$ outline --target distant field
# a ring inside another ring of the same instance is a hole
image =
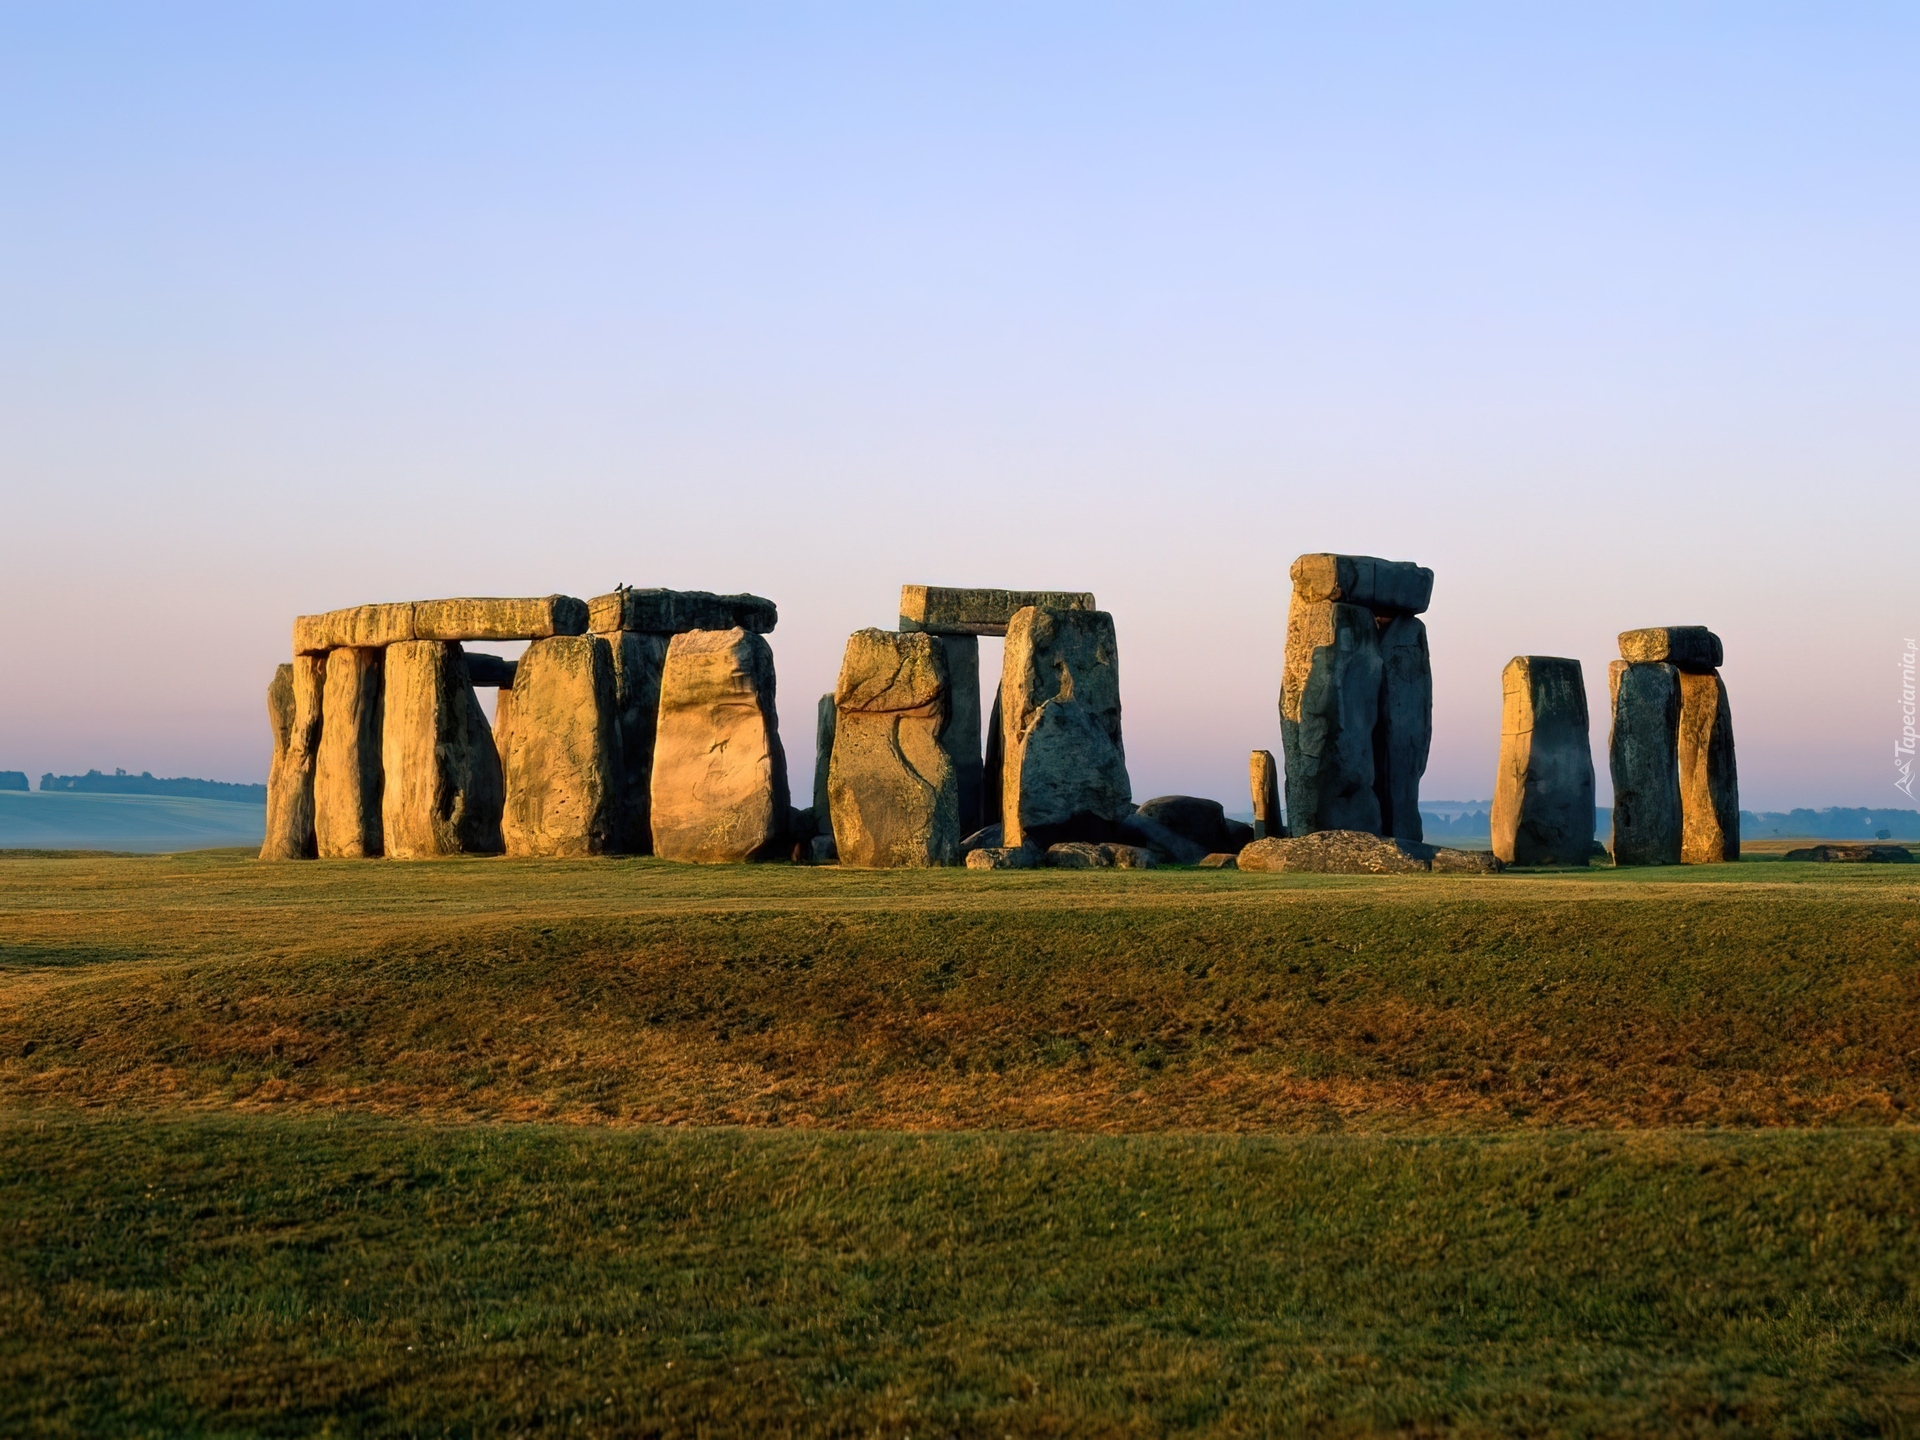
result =
[[[264,836],[265,806],[196,798],[35,791],[31,792],[0,792],[0,848],[75,849],[155,853],[233,846],[259,846]]]
[[[0,1315],[0,1432],[384,1433],[1034,1433],[1292,1432],[1913,1433],[1920,1418],[1920,868],[1784,864],[1380,879],[1186,871],[872,873],[618,861],[265,864],[213,854],[0,860]]]

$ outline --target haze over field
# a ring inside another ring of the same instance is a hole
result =
[[[891,623],[901,582],[1090,588],[1117,618],[1134,793],[1193,792],[1243,805],[1247,749],[1280,749],[1276,712],[1290,558],[1322,548],[1413,558],[1434,568],[1435,743],[1426,794],[1487,794],[1497,753],[1501,665],[1516,652],[1579,656],[1603,745],[1606,662],[1623,627],[1706,622],[1725,638],[1744,807],[1912,806],[1892,785],[1905,637],[1919,634],[1907,496],[1920,454],[1918,20],[1907,8],[1351,7],[1334,12],[1071,5],[924,9],[705,6],[685,13],[215,6],[16,8],[0,18],[0,471],[9,552],[0,572],[0,767],[75,774],[95,765],[258,782],[269,752],[263,693],[296,613],[372,600],[662,585],[771,595],[787,747],[797,775],[809,773],[813,709],[853,628]]]

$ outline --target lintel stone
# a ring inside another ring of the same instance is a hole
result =
[[[658,588],[637,589],[627,588],[593,598],[588,604],[590,631],[602,635],[622,631],[672,635],[698,630],[723,631],[738,628],[753,634],[772,633],[778,620],[775,602],[749,593],[724,595],[701,591],[681,591]]]
[[[903,632],[922,632],[946,635],[1005,636],[1013,614],[1029,606],[1049,609],[1091,611],[1097,609],[1094,596],[1087,592],[1054,592],[903,585],[901,595],[898,628]]]
[[[1684,672],[1695,674],[1711,673],[1722,665],[1724,657],[1723,645],[1719,637],[1705,626],[1648,627],[1619,634],[1620,658],[1630,663],[1667,663]]]
[[[1316,553],[1298,556],[1289,572],[1295,593],[1308,602],[1334,601],[1363,606],[1378,615],[1420,614],[1429,608],[1434,572],[1411,562],[1386,560],[1375,557]]]
[[[293,647],[296,654],[318,654],[337,648],[377,648],[410,640],[503,642],[587,633],[588,613],[586,603],[569,595],[509,598],[475,597],[368,605],[298,617],[294,625]]]

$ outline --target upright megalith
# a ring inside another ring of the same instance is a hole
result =
[[[1617,660],[1608,666],[1612,719],[1609,743],[1609,763],[1614,794],[1611,849],[1615,865],[1672,865],[1681,862],[1681,798],[1678,768],[1678,731],[1680,712],[1680,672],[1670,663]]]
[[[620,760],[614,781],[616,800],[612,848],[627,854],[652,854],[651,777],[656,741],[661,681],[671,635],[619,630],[599,637],[608,645],[614,684],[614,715]]]
[[[1685,865],[1736,861],[1740,854],[1739,805],[1733,734],[1726,687],[1718,672],[1696,673],[1683,670],[1679,673],[1680,709],[1677,744],[1682,816],[1681,860]]]
[[[994,688],[983,748],[981,824],[985,826],[1000,824],[1004,817],[1004,762],[1005,740],[1002,697],[1004,685]]]
[[[816,707],[816,739],[812,799],[817,828],[824,834],[831,834],[831,809],[829,783],[831,761],[837,730],[837,710],[834,693],[821,695]]]
[[[1381,688],[1374,734],[1374,787],[1381,811],[1379,834],[1416,842],[1424,838],[1419,806],[1420,783],[1429,759],[1432,727],[1432,676],[1425,624],[1414,614],[1375,617],[1381,658]]]
[[[263,860],[312,859],[317,853],[314,817],[314,783],[322,731],[325,655],[297,655],[292,663],[279,666],[268,689],[268,714],[275,744],[269,774],[265,839],[259,856]]]
[[[775,708],[775,675],[771,649],[760,635],[737,627],[722,631],[690,631],[672,637],[663,667],[650,793],[654,853],[668,859],[696,863],[720,863],[771,858],[785,838],[789,801],[788,779]]]
[[[982,743],[979,650],[978,636],[971,635],[934,636],[936,644],[944,651],[948,684],[948,718],[940,739],[955,772],[961,833],[968,834],[982,826],[984,767]]]
[[[470,680],[459,643],[413,639],[388,645],[385,656],[382,736],[384,849],[387,857],[401,859],[501,852],[502,774],[493,734]]]
[[[1382,679],[1382,663],[1373,614],[1362,606],[1327,600],[1309,600],[1296,590],[1290,607],[1280,715],[1286,766],[1286,813],[1294,836],[1330,829],[1381,832],[1380,804],[1375,787],[1375,736]]]
[[[840,865],[871,868],[940,866],[958,863],[960,835],[958,784],[953,761],[942,743],[952,699],[946,649],[935,636],[866,629],[849,637],[834,695],[837,717],[833,741],[829,789],[833,833]]]
[[[1280,802],[1279,769],[1273,754],[1266,750],[1255,750],[1250,753],[1249,780],[1255,838],[1284,837],[1286,833]]]
[[[374,858],[384,853],[382,799],[385,779],[382,755],[384,650],[342,647],[326,654],[323,710],[324,718],[314,780],[314,805],[317,851],[321,858]]]
[[[1043,847],[1069,840],[1106,841],[1117,839],[1120,824],[1131,812],[1131,792],[1122,739],[1117,644],[1112,617],[1104,611],[1027,607],[1015,612],[1007,628],[1002,677],[1002,818],[1007,846],[1030,842]]]
[[[1491,819],[1493,853],[1505,864],[1587,866],[1594,837],[1594,783],[1588,710],[1581,666],[1577,659],[1539,656],[1515,656],[1503,670],[1502,737]]]
[[[511,733],[500,750],[505,792],[501,830],[506,853],[513,856],[582,856],[602,854],[617,848],[622,754],[616,712],[616,686],[611,645],[596,635],[542,638],[528,646],[514,675]]]

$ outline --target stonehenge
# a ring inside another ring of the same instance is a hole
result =
[[[602,854],[618,848],[623,783],[621,738],[612,646],[602,636],[552,636],[531,643],[518,665],[510,703],[514,728],[498,746],[505,787],[501,827],[505,853],[511,856],[578,856]]]
[[[1503,705],[1501,743],[1491,817],[1493,853],[1505,864],[1587,866],[1591,855],[1595,821],[1594,781],[1588,714],[1582,670],[1578,660],[1543,656],[1516,656],[1502,673]]]
[[[274,749],[270,765],[265,836],[260,858],[270,860],[314,858],[317,854],[314,814],[314,784],[321,729],[325,656],[297,655],[293,663],[278,666],[268,691],[268,710]]]
[[[828,787],[830,821],[840,865],[868,868],[921,867],[956,864],[961,836],[957,769],[942,739],[951,725],[952,692],[946,647],[932,634],[865,629],[849,638],[834,695],[836,713]]]
[[[323,722],[314,777],[314,818],[317,854],[321,858],[365,858],[384,854],[383,789],[384,650],[343,646],[326,654],[322,708]]]
[[[775,681],[772,651],[761,634],[736,626],[725,631],[687,631],[672,637],[662,672],[650,794],[654,853],[664,858],[696,863],[722,863],[773,858],[787,834],[789,802],[788,775],[775,712]]]
[[[1612,850],[1615,865],[1709,864],[1739,859],[1737,770],[1727,690],[1718,670],[1725,656],[1721,639],[1704,626],[1635,629],[1619,635],[1620,658],[1608,667],[1612,708],[1609,759],[1614,791]]]
[[[468,675],[461,646],[457,642],[407,639],[385,647],[381,757],[383,850],[389,858],[408,859],[501,852],[502,773],[492,731]]]
[[[1116,637],[1111,616],[1099,610],[1028,607],[1014,612],[1007,629],[1001,688],[1002,822],[1007,845],[1114,840],[1133,807],[1123,745]]]

